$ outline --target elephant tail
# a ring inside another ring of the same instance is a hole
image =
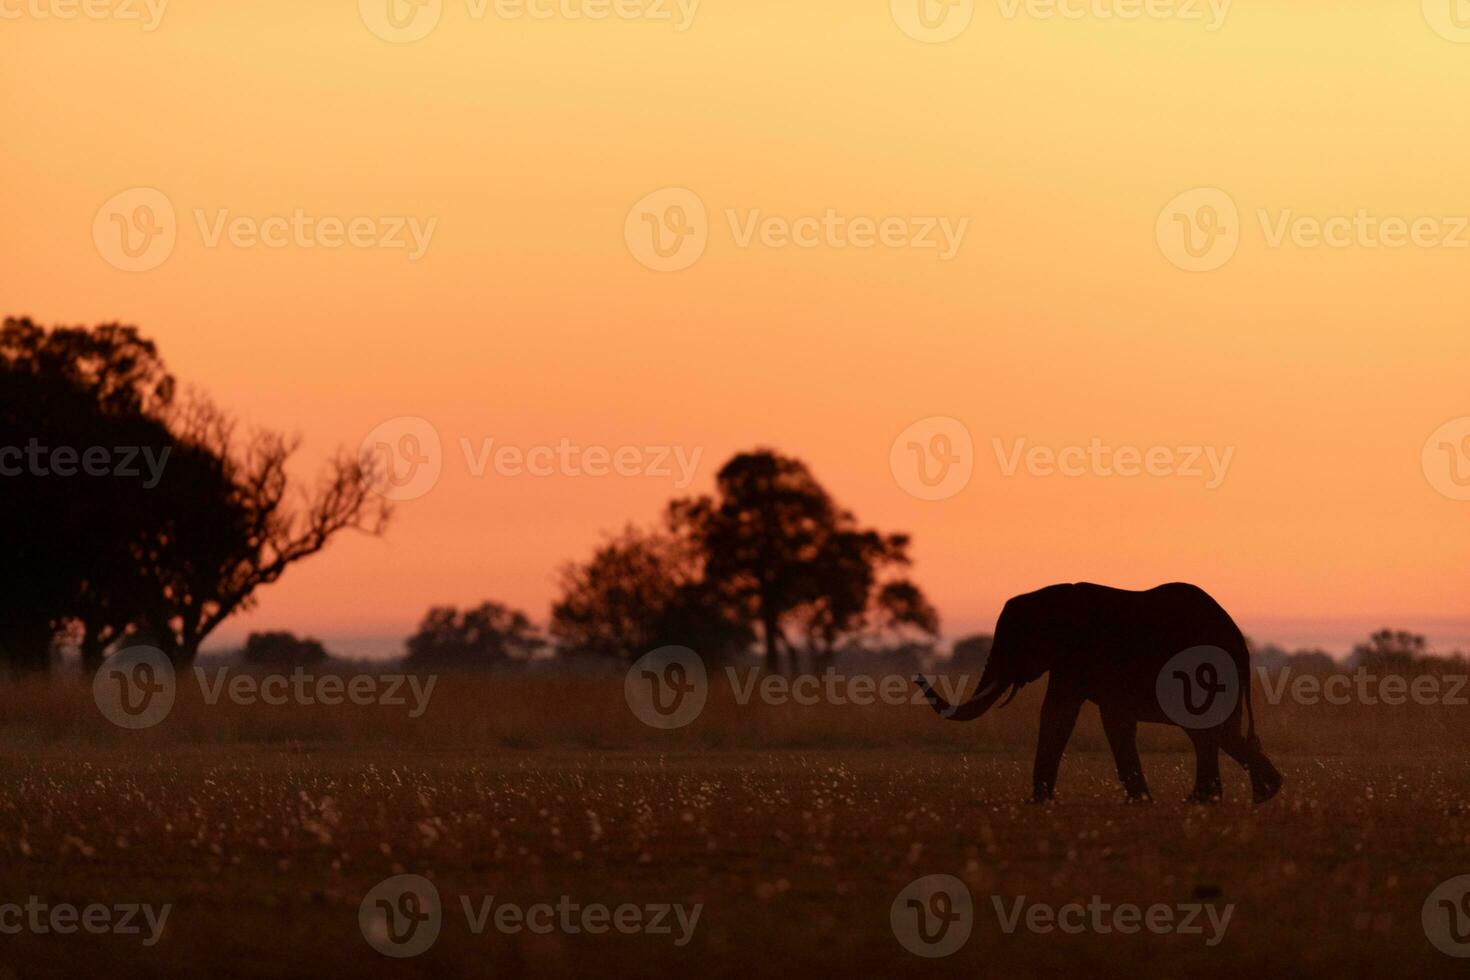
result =
[[[1247,720],[1246,741],[1251,750],[1260,751],[1261,743],[1256,733],[1254,719],[1251,694],[1251,674],[1248,669],[1243,683]]]
[[[933,688],[922,675],[916,675],[914,679],[924,697],[937,714],[949,720],[966,721],[977,718],[990,708],[1010,686],[996,682],[984,686],[973,698],[960,704],[952,705]],[[1012,686],[1011,695],[1015,693]]]

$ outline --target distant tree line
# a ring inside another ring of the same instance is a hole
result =
[[[910,563],[907,537],[866,528],[833,500],[802,462],[765,448],[736,455],[717,472],[715,495],[672,500],[654,528],[626,527],[600,544],[588,560],[564,566],[546,637],[524,614],[492,602],[462,613],[452,608],[432,609],[408,643],[407,664],[485,666],[521,663],[546,650],[572,660],[630,660],[663,645],[686,645],[716,663],[759,649],[768,671],[821,671],[845,653],[929,648],[939,632],[939,616],[920,588],[904,575]]]
[[[0,533],[0,662],[14,671],[45,671],[62,648],[76,648],[85,667],[95,669],[109,653],[134,642],[156,645],[181,667],[195,661],[202,643],[229,617],[252,606],[258,591],[350,529],[380,534],[391,515],[374,487],[372,461],[339,451],[306,487],[286,473],[299,441],[266,429],[243,432],[235,420],[201,393],[180,394],[154,343],[128,325],[44,328],[27,319],[6,319],[0,332],[0,478],[7,514]],[[717,660],[758,650],[769,670],[821,669],[846,652],[928,648],[939,632],[939,615],[907,575],[909,539],[863,526],[821,486],[803,462],[762,448],[733,458],[717,474],[715,494],[672,500],[652,528],[627,527],[601,543],[587,561],[566,565],[545,632],[523,613],[491,601],[469,609],[432,608],[407,643],[406,663],[423,669],[521,664],[552,653],[571,660],[628,660],[661,645],[685,645]],[[328,656],[321,644],[284,633],[256,633],[247,640],[243,660],[254,665],[312,665]]]

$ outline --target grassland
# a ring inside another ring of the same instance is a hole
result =
[[[414,720],[403,707],[208,704],[186,683],[168,720],[146,731],[122,732],[99,715],[87,685],[66,677],[0,688],[0,902],[171,904],[172,913],[157,945],[118,935],[0,934],[0,976],[713,976],[962,976],[1237,977],[1249,975],[1450,976],[1466,966],[1431,947],[1419,919],[1426,895],[1444,879],[1470,872],[1470,741],[1464,706],[1267,704],[1256,689],[1259,731],[1288,784],[1275,802],[1252,808],[1244,773],[1228,767],[1225,803],[1211,808],[1185,805],[1194,762],[1181,732],[1148,727],[1140,740],[1156,804],[1125,806],[1095,713],[1086,713],[1064,761],[1056,805],[1024,807],[1039,691],[971,725],[944,723],[922,706],[740,705],[720,683],[698,721],[666,733],[641,725],[625,706],[621,679],[441,677],[428,711]],[[680,948],[667,936],[472,933],[458,904],[492,895],[506,902],[699,903],[703,909],[691,942]],[[1196,935],[1001,932],[990,896],[1060,905],[1071,902],[1234,904],[1230,926],[1217,946]],[[429,876],[445,902],[444,930],[431,949],[412,959],[387,959],[368,945],[357,923],[362,897],[383,878],[407,872]],[[937,872],[959,876],[976,899],[975,931],[959,953],[932,961],[905,952],[890,927],[890,904],[911,880]]]

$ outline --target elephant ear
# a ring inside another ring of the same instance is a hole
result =
[[[1074,585],[1055,585],[1014,598],[1007,603],[997,624],[995,646],[999,649],[1004,639],[1010,659],[1009,681],[1017,688],[1034,681],[1086,648],[1079,635],[1095,629],[1096,611],[1085,588]]]

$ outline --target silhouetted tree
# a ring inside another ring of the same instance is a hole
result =
[[[1287,668],[1297,672],[1328,673],[1334,671],[1337,665],[1333,657],[1325,651],[1318,649],[1301,649],[1291,652],[1276,644],[1269,642],[1258,646],[1247,636],[1247,644],[1251,651],[1252,662],[1255,667],[1275,670]]]
[[[14,669],[44,669],[50,662],[52,642],[61,636],[77,644],[88,664],[96,665],[106,646],[125,635],[137,620],[136,581],[129,573],[131,549],[150,519],[148,477],[139,466],[131,475],[112,463],[118,447],[146,448],[161,457],[171,439],[154,414],[167,408],[174,387],[153,346],[130,327],[58,328],[49,332],[26,319],[7,319],[0,329],[0,477],[5,513],[0,529],[0,655]],[[86,472],[95,465],[105,468],[103,476]]]
[[[1367,642],[1355,646],[1350,661],[1353,665],[1381,672],[1409,672],[1423,661],[1427,654],[1427,645],[1425,637],[1405,631],[1396,631],[1386,628],[1373,633]]]
[[[714,660],[726,659],[749,647],[754,636],[730,601],[704,582],[700,557],[690,544],[669,532],[644,532],[630,526],[600,547],[586,564],[568,564],[561,572],[562,596],[553,604],[550,630],[563,654],[631,659],[664,645],[685,645]]]
[[[336,533],[350,527],[377,533],[388,517],[385,503],[371,494],[372,475],[360,461],[340,454],[312,493],[303,492],[288,480],[284,467],[297,443],[264,431],[238,441],[231,420],[201,397],[175,403],[173,382],[153,345],[131,327],[61,328],[47,331],[28,320],[10,319],[0,331],[0,479],[7,511],[0,538],[0,656],[17,669],[45,668],[57,637],[76,643],[86,664],[96,667],[109,647],[134,634],[146,634],[182,665],[193,660],[203,639],[229,615],[250,605],[256,589],[277,579],[289,565],[322,549]],[[78,471],[92,453],[111,454],[120,447],[144,450],[155,465],[153,473],[139,465],[139,452],[129,454],[135,473],[112,470],[64,476],[32,464],[14,466],[16,455],[33,446],[48,450],[50,461]]]
[[[342,451],[330,461],[312,489],[293,484],[286,467],[300,440],[260,429],[240,438],[234,421],[200,395],[177,407],[169,417],[177,448],[169,467],[181,478],[168,480],[160,502],[168,520],[140,557],[140,567],[151,586],[145,619],[175,663],[192,663],[203,640],[230,615],[253,607],[256,590],[277,580],[289,566],[322,550],[341,531],[351,529],[377,535],[385,528],[390,512],[387,503],[374,493],[370,463]]]
[[[290,632],[281,631],[277,632],[253,632],[248,636],[243,649],[242,659],[250,665],[287,669],[301,668],[322,664],[329,656],[322,643],[312,638],[299,638]]]
[[[428,612],[407,644],[406,666],[422,669],[471,669],[496,667],[525,662],[545,646],[546,642],[527,615],[499,603],[486,602],[477,607],[460,612],[453,607],[435,607]]]
[[[733,601],[751,627],[760,629],[767,670],[778,671],[783,649],[794,671],[798,669],[797,648],[787,636],[788,627],[801,636],[815,664],[829,659],[835,651],[877,627],[901,625],[936,634],[938,618],[916,586],[883,581],[886,570],[908,565],[908,536],[861,528],[852,514],[836,505],[802,462],[765,449],[736,455],[717,474],[715,496],[673,502],[669,521],[702,554],[705,582],[717,593]]]

